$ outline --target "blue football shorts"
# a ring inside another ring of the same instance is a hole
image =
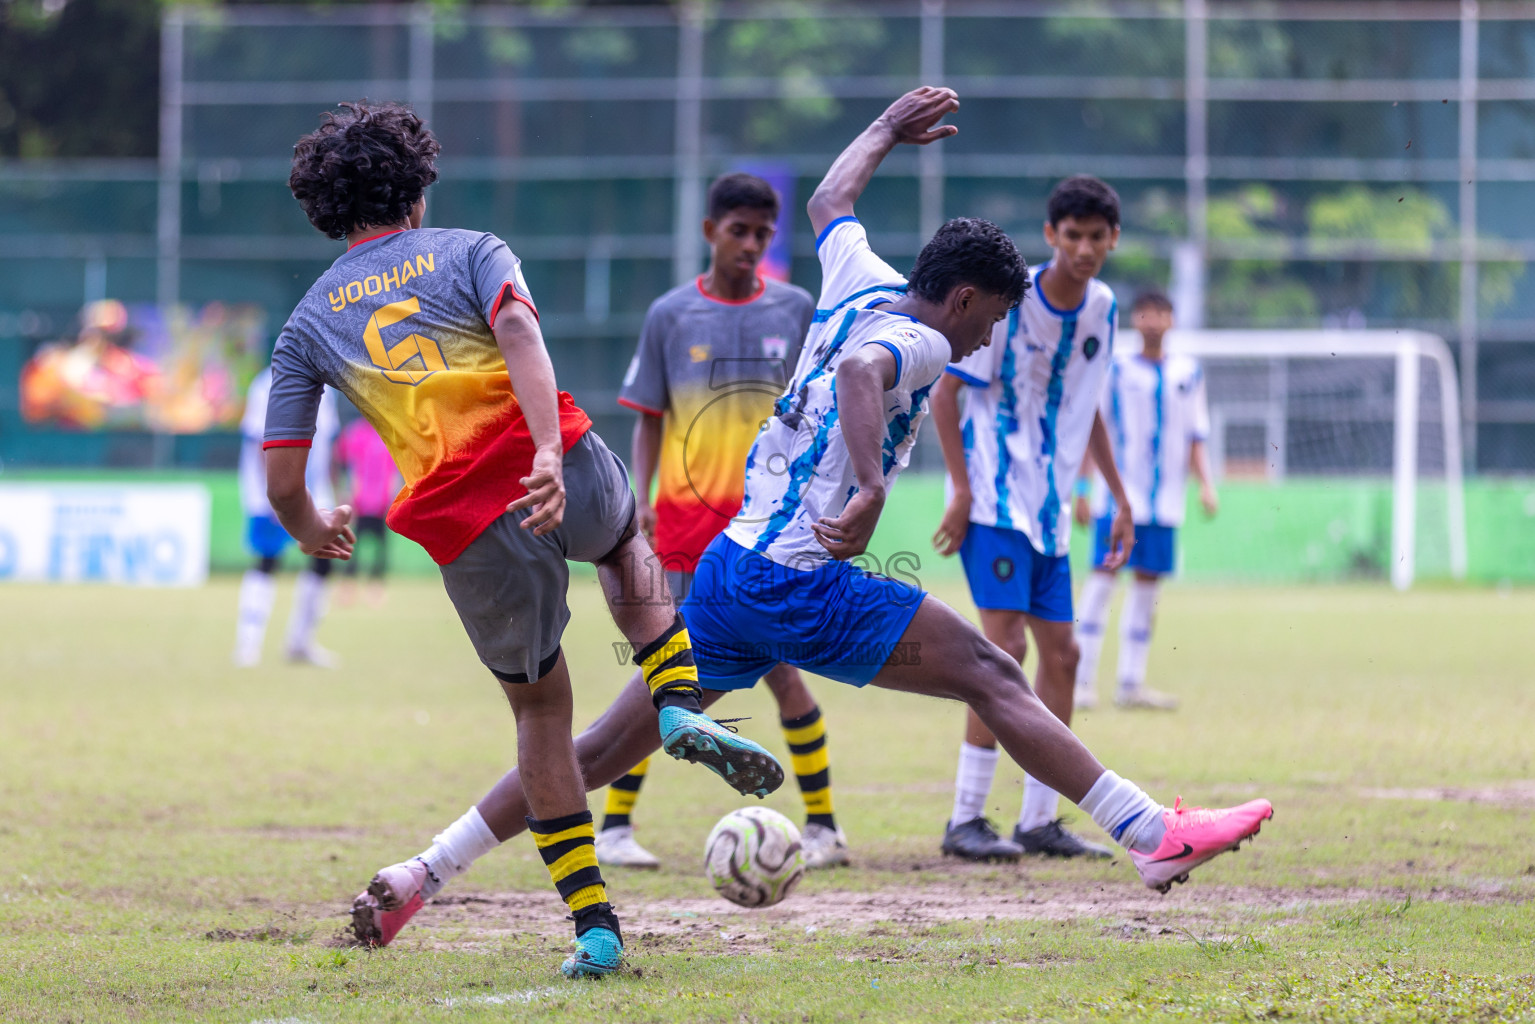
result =
[[[979,609],[1019,611],[1048,622],[1070,622],[1074,619],[1069,558],[1065,555],[1049,556],[1037,552],[1028,537],[1022,531],[970,523],[961,547],[960,555],[974,602]]]
[[[1174,571],[1176,550],[1176,528],[1153,524],[1135,524],[1135,542],[1126,568],[1154,575],[1168,575]],[[1096,567],[1102,566],[1109,553],[1112,516],[1105,515],[1096,519],[1092,564]]]
[[[855,686],[866,686],[889,662],[919,657],[901,641],[926,594],[919,586],[866,571],[849,562],[832,560],[812,569],[790,568],[747,549],[722,534],[716,537],[701,557],[681,612],[687,625],[702,687],[714,690],[747,689],[776,664],[785,663]]]

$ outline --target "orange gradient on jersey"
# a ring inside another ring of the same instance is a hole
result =
[[[519,480],[531,469],[532,444],[499,350],[475,334],[456,334],[415,342],[419,350],[440,349],[440,357],[391,361],[389,370],[370,364],[349,364],[345,392],[375,429],[391,453],[405,483],[388,515],[393,530],[422,544],[440,564],[451,560],[488,524],[505,512],[506,503],[526,493]],[[566,450],[590,428],[590,419],[561,391],[559,412],[563,445]]]
[[[662,440],[655,506],[658,514],[656,550],[667,568],[691,571],[705,547],[739,511],[744,497],[745,460],[764,420],[771,415],[777,393],[765,385],[747,384],[726,390],[699,388],[673,391]]]

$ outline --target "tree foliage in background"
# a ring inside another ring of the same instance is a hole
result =
[[[0,157],[144,157],[156,154],[159,80],[159,3],[135,0],[0,0]]]

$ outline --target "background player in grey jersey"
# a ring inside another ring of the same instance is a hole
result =
[[[753,441],[786,385],[815,312],[815,302],[803,288],[759,277],[759,266],[776,231],[781,199],[768,182],[745,173],[720,176],[710,187],[703,233],[710,246],[710,265],[703,275],[664,294],[651,305],[618,402],[637,411],[631,464],[638,498],[638,520],[664,568],[674,600],[683,601],[703,550],[741,508],[744,490],[744,465]],[[795,667],[778,664],[764,677],[776,700],[808,818],[802,839],[808,867],[849,863],[846,842],[834,819],[824,721],[819,707]],[[630,817],[649,766],[648,758],[609,788],[596,848],[603,865],[656,868],[660,862],[636,842]],[[650,486],[658,470],[660,480],[653,505]]]

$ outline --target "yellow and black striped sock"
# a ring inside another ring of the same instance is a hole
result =
[[[781,726],[791,754],[791,762],[807,813],[807,823],[819,824],[832,829],[836,828],[830,779],[826,731],[820,708],[816,707],[801,717],[781,720]]]
[[[610,785],[606,797],[602,830],[625,827],[631,824],[631,814],[648,770],[649,758],[647,757],[628,773]]]
[[[540,854],[560,895],[574,913],[599,904],[609,903],[595,852],[593,818],[589,810],[554,819],[538,820],[528,816],[526,820]]]
[[[677,614],[672,625],[659,637],[634,655],[634,660],[641,668],[643,677],[652,694],[653,702],[659,708],[673,702],[694,711],[702,711],[699,702],[702,694],[699,684],[690,638],[683,618]]]

